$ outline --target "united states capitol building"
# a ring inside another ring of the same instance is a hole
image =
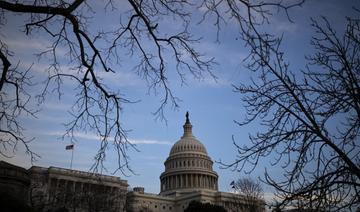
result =
[[[254,204],[241,195],[218,191],[218,175],[213,169],[213,162],[209,156],[204,145],[193,135],[190,120],[187,112],[183,136],[173,145],[165,162],[165,170],[160,176],[160,194],[146,193],[143,187],[135,187],[130,191],[126,180],[122,180],[118,177],[95,174],[85,172],[54,167],[47,168],[34,166],[27,170],[2,161],[0,163],[0,193],[13,195],[21,201],[41,211],[56,211],[60,209],[64,211],[74,211],[78,212],[93,211],[164,212],[170,211],[183,212],[192,200],[222,206],[229,212],[242,211],[247,211],[247,204]],[[259,200],[254,203],[259,206],[257,211],[264,211],[264,201]]]

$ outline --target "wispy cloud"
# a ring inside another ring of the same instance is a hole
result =
[[[168,141],[163,141],[153,140],[139,139],[141,140],[133,139],[129,139],[130,143],[135,144],[151,144],[166,145],[170,145],[174,144]]]
[[[17,51],[28,52],[28,51],[36,53],[37,51],[39,52],[47,50],[52,48],[53,43],[47,39],[43,37],[43,39],[41,39],[41,37],[37,38],[33,38],[16,36],[11,38],[7,37],[2,37],[2,38],[9,47],[9,48]],[[59,56],[64,55],[67,53],[66,49],[62,47],[58,46],[57,45],[56,50],[56,51]]]
[[[230,85],[230,82],[226,79],[222,77],[223,76],[216,78],[211,77],[213,76],[207,75],[200,79],[198,79],[190,78],[189,81],[191,85],[203,87],[203,86],[208,87],[219,87],[226,86]]]
[[[59,102],[45,102],[42,106],[47,109],[52,110],[66,111],[70,109],[72,106],[73,105],[69,104],[63,102],[57,101]]]
[[[276,20],[276,24],[273,24],[277,27],[275,27],[275,31],[281,33],[285,32],[286,33],[295,33],[297,29],[298,28],[296,24],[291,22],[277,21]]]
[[[277,199],[274,193],[270,192],[264,192],[264,198],[267,203],[273,203],[276,199],[277,201]]]
[[[99,71],[96,75],[101,78],[107,83],[111,83],[121,87],[130,86],[137,86],[142,85],[144,84],[137,75],[132,72],[127,72],[115,71],[115,73],[111,72]]]
[[[171,145],[174,143],[167,141],[162,141],[150,139],[134,139],[128,138],[129,142],[133,144],[146,144],[165,145]],[[75,132],[74,135],[77,139],[97,140],[100,140],[101,137],[95,134],[91,133]],[[64,135],[64,132],[58,131],[51,131],[49,132],[44,132],[43,134],[51,136],[59,136],[59,137]]]
[[[95,140],[99,140],[100,138],[101,137],[97,135],[92,133],[75,132],[74,134],[75,138],[80,139]],[[42,133],[42,134],[50,136],[55,136],[60,137],[64,135],[64,132],[62,131],[48,131],[50,132],[46,132]]]
[[[6,39],[5,37],[5,41],[7,45],[11,48],[19,50],[43,50],[51,46],[51,43],[46,40],[30,39],[26,39],[16,38]],[[32,40],[31,41],[31,42],[28,41]]]

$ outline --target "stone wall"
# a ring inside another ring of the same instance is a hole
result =
[[[224,207],[228,212],[235,212],[242,211],[246,212],[250,211],[248,205],[253,204],[257,205],[256,211],[262,212],[265,211],[265,202],[260,200],[254,203],[251,203],[244,198],[244,196],[232,193],[214,191],[210,190],[197,190],[199,191],[183,192],[175,192],[170,195],[164,196],[135,191],[129,192],[127,195],[127,204],[128,212],[183,212],[188,206],[192,201],[197,201],[203,203],[208,203]]]
[[[125,211],[128,182],[117,177],[96,174],[74,170],[65,169],[53,167],[47,168],[33,166],[28,170],[0,161],[0,191],[7,195],[15,196],[20,201],[30,206],[38,211],[55,211],[61,208],[69,211],[82,212],[96,211],[99,212],[118,212]]]
[[[27,170],[23,168],[13,165],[3,161],[0,161],[0,195],[1,197],[6,196],[12,199],[14,199],[21,202],[28,202],[28,190],[30,183],[30,178],[29,178]]]
[[[170,197],[166,197],[158,195],[135,191],[132,191],[127,193],[127,212],[176,212],[174,202],[175,204],[174,199]]]

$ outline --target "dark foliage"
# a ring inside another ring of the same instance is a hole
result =
[[[25,205],[25,201],[17,199],[17,198],[9,194],[3,193],[1,193],[0,196],[0,211],[5,212],[36,212],[38,211],[34,209],[26,204]]]
[[[191,201],[188,206],[184,211],[185,212],[226,212],[226,209],[221,206],[215,205],[208,203],[203,203],[196,201]]]

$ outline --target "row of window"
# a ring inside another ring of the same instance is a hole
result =
[[[161,190],[163,191],[171,189],[179,188],[200,187],[213,189],[217,189],[217,183],[216,178],[208,176],[209,175],[186,174],[181,174],[183,175],[175,175],[166,177],[162,179],[161,180]]]
[[[166,169],[174,168],[189,167],[199,167],[204,168],[211,169],[212,163],[211,161],[204,160],[198,159],[196,160],[175,160],[167,163],[166,165]]]
[[[190,150],[193,151],[191,150],[200,151],[204,151],[204,148],[202,146],[198,145],[178,145],[180,146],[175,146],[174,148],[175,152],[182,151]]]
[[[153,207],[152,205],[152,202],[149,202],[143,201],[143,204],[147,204],[147,203],[151,205],[147,205],[147,208],[152,208],[152,207],[156,209],[162,207],[161,208],[164,210],[166,210],[166,209],[170,211],[172,210],[172,206],[166,205],[161,205],[160,203],[160,207],[158,207],[158,206],[155,202]]]

